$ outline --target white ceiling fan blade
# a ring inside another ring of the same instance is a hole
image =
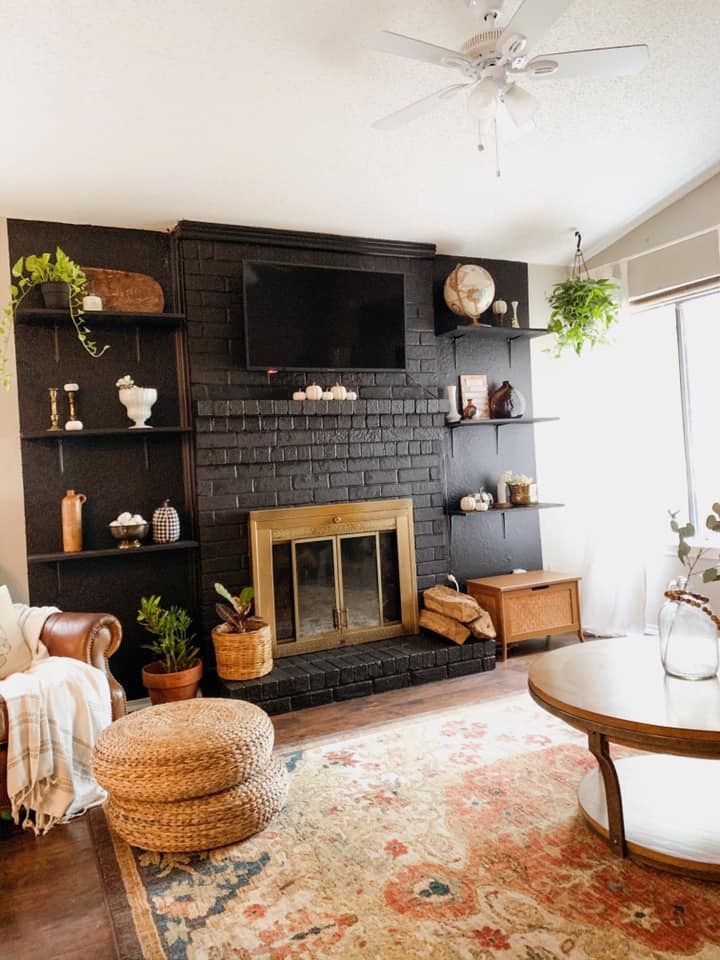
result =
[[[641,71],[648,61],[649,54],[647,45],[629,45],[624,46],[554,53],[540,56],[530,61],[525,69],[530,76],[551,76],[557,79],[584,77],[612,77],[636,74]],[[551,68],[549,64],[556,64],[557,68]]]
[[[572,0],[524,0],[503,32],[503,39],[511,37],[515,35],[527,38],[526,50],[536,46],[543,35],[571,4]]]
[[[377,51],[405,57],[442,66],[461,67],[473,62],[460,52],[432,44],[389,31],[378,31],[367,35],[362,38],[362,42],[365,47]]]
[[[453,97],[461,90],[466,88],[469,84],[453,84],[376,121],[372,125],[375,129],[386,130],[395,129],[430,111],[445,100]]]

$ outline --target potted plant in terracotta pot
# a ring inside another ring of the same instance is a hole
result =
[[[211,632],[216,655],[217,671],[221,678],[231,680],[243,680],[257,678],[269,673],[273,665],[271,628],[261,619],[253,616],[254,600],[254,591],[252,587],[244,587],[238,595],[233,595],[221,583],[215,583],[215,590],[228,603],[216,603],[216,610],[223,623],[213,628]]]
[[[147,688],[152,704],[195,698],[202,674],[202,663],[199,657],[199,648],[193,645],[194,635],[187,635],[192,621],[186,610],[178,606],[161,607],[162,597],[154,595],[142,598],[137,620],[156,639],[143,647],[160,656],[159,660],[147,664],[142,670],[143,685]]]
[[[68,310],[79,340],[84,349],[94,358],[102,356],[109,346],[98,347],[85,320],[82,305],[84,295],[87,291],[87,279],[83,270],[58,246],[53,256],[49,251],[38,255],[32,254],[18,259],[11,268],[12,280],[10,290],[11,299],[0,315],[0,384],[8,388],[10,381],[10,372],[7,368],[8,359],[7,354],[10,329],[17,311],[31,290],[39,286],[46,307],[56,310]]]

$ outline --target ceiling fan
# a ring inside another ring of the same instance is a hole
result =
[[[533,57],[532,53],[543,35],[571,4],[573,0],[523,0],[507,25],[500,28],[505,0],[465,0],[466,4],[488,28],[471,36],[458,51],[439,46],[389,31],[379,31],[363,37],[363,44],[371,49],[437,65],[454,71],[460,75],[457,81],[375,122],[373,127],[383,130],[395,129],[434,109],[464,90],[468,91],[467,104],[469,114],[478,123],[478,150],[484,150],[497,126],[498,112],[506,111],[514,125],[522,129],[531,126],[540,102],[517,82],[526,78],[551,78],[611,77],[635,74],[643,68],[649,58],[647,45],[632,45],[554,53]]]

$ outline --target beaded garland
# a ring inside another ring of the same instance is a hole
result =
[[[712,610],[709,606],[709,598],[705,596],[686,591],[676,590],[666,590],[664,596],[669,599],[679,603],[684,603],[700,610],[708,616],[719,631],[720,629],[720,618]]]

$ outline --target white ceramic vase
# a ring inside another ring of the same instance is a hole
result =
[[[447,423],[455,423],[460,421],[461,417],[458,411],[457,400],[457,385],[448,385],[446,388],[447,399],[449,404],[449,410],[445,418]]]
[[[134,421],[129,429],[142,428],[151,428],[145,423],[151,414],[152,407],[157,400],[157,389],[134,386],[129,388],[119,389],[118,393],[120,401],[126,409],[128,418]]]

